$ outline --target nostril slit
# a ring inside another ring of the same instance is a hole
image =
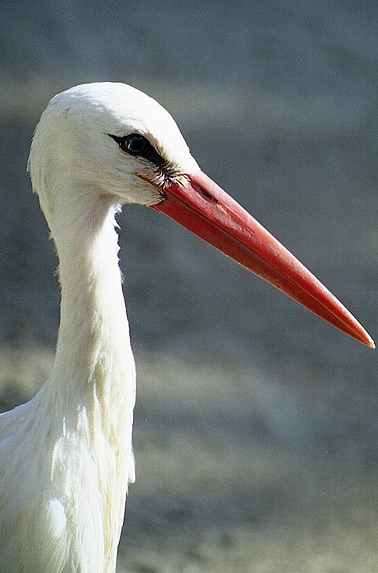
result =
[[[198,185],[196,185],[196,187],[199,193],[203,196],[209,201],[215,204],[218,204],[218,199],[217,199],[209,192],[205,189]]]

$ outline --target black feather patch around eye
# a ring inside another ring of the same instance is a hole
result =
[[[111,134],[109,134],[118,144],[121,150],[130,155],[144,158],[150,161],[158,167],[163,167],[165,163],[164,159],[161,156],[145,137],[137,133],[133,133],[128,135],[119,137]]]

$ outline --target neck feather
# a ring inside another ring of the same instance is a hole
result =
[[[121,409],[118,415],[124,415],[126,406],[131,412],[134,404],[134,363],[130,344],[128,324],[122,289],[120,272],[118,264],[118,238],[115,229],[115,214],[117,209],[108,198],[101,197],[88,208],[65,210],[66,218],[59,217],[59,226],[51,226],[59,257],[59,275],[62,293],[60,326],[55,363],[51,378],[53,382],[52,387],[59,388],[57,399],[61,401],[62,407],[72,411],[85,407],[88,412],[94,409],[106,413],[105,417],[118,419],[116,408]]]

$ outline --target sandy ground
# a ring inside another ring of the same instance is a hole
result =
[[[351,310],[377,340],[378,297],[377,112],[378,7],[371,2],[311,1],[231,2],[156,2],[54,2],[3,2],[0,8],[0,403],[4,410],[31,397],[50,371],[59,319],[59,290],[54,272],[56,261],[48,231],[24,168],[35,123],[50,97],[59,90],[84,81],[112,80],[129,82],[157,98],[175,116],[200,166],[286,244]],[[327,325],[155,212],[132,206],[119,217],[122,271],[138,371],[138,391],[134,438],[138,480],[130,489],[119,557],[119,571],[154,573],[249,572],[362,572],[378,572],[378,415],[377,355]]]

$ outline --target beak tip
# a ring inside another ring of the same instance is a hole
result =
[[[358,338],[360,341],[368,347],[372,349],[375,349],[375,343],[371,336],[369,334],[364,328],[363,331],[363,336]]]

